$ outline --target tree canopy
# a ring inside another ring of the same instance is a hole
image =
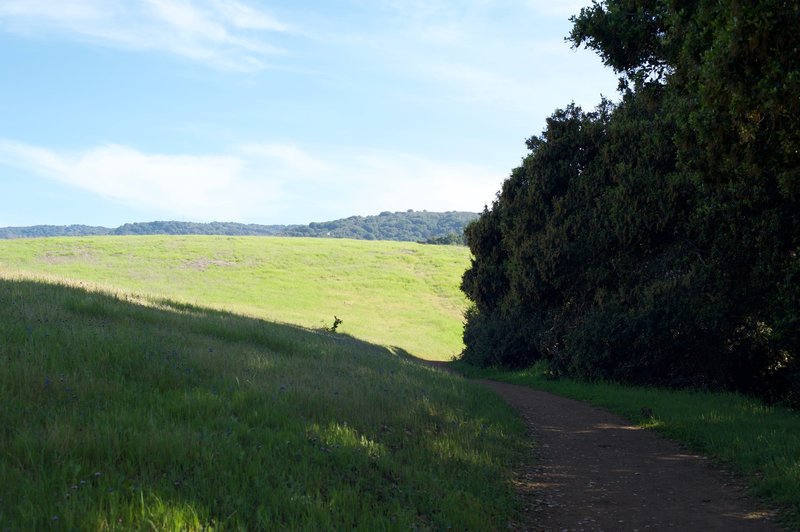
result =
[[[130,235],[164,234],[171,235],[285,236],[348,238],[356,239],[414,241],[436,244],[463,244],[463,234],[465,226],[477,217],[476,213],[454,211],[444,212],[433,212],[408,210],[401,212],[384,212],[374,216],[353,216],[343,219],[306,225],[264,225],[223,222],[200,223],[177,221],[162,221],[125,224],[114,229],[82,225],[60,226],[45,225],[26,227],[12,227],[0,228],[0,238],[29,238],[57,236]]]
[[[464,359],[484,365],[524,366],[545,358],[557,374],[651,384],[737,390],[800,405],[800,76],[800,2],[780,0],[718,2],[714,0],[608,0],[585,8],[573,19],[572,44],[591,48],[620,75],[621,102],[602,101],[591,112],[572,105],[554,112],[542,133],[526,141],[530,152],[505,182],[494,203],[465,231],[474,259],[461,284],[473,305],[466,315]]]

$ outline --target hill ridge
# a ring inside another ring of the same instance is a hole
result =
[[[408,210],[401,212],[384,211],[377,215],[355,216],[324,222],[313,222],[307,225],[268,225],[231,222],[210,222],[160,221],[127,223],[115,228],[77,224],[69,225],[42,225],[0,228],[0,239],[32,238],[70,236],[137,235],[187,235],[270,236],[347,238],[370,240],[415,241],[440,244],[462,244],[464,227],[478,217],[478,213],[459,211],[433,212]]]

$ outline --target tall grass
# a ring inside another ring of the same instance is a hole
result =
[[[448,360],[463,349],[461,334],[466,301],[459,289],[460,278],[469,261],[468,248],[457,246],[429,246],[406,242],[384,242],[332,239],[201,236],[128,236],[120,237],[56,238],[0,241],[0,271],[33,273],[101,284],[105,286],[228,310],[235,313],[312,328],[331,327],[335,315],[344,320],[338,330],[379,345],[395,346],[422,358]]]
[[[780,509],[782,523],[791,529],[800,530],[800,412],[763,404],[758,400],[731,393],[717,393],[636,387],[604,382],[589,383],[566,379],[549,379],[547,364],[541,363],[522,371],[480,370],[460,362],[454,365],[467,375],[505,381],[552,392],[603,407],[660,433],[716,460],[720,465],[738,473],[749,483],[752,493]]]
[[[85,529],[114,530],[286,529],[319,530],[500,529],[516,511],[509,481],[512,467],[520,457],[523,428],[511,411],[495,396],[459,378],[425,368],[386,349],[339,334],[334,335],[164,300],[5,276],[0,287],[0,530]]]

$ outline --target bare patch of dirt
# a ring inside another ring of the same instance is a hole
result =
[[[235,262],[217,259],[203,258],[199,258],[197,259],[189,260],[185,261],[182,267],[185,269],[204,271],[213,266],[216,267],[231,267],[236,266]]]
[[[94,264],[98,262],[98,258],[89,248],[79,247],[74,247],[70,248],[64,248],[56,250],[48,250],[38,258],[39,262],[49,265],[55,265],[72,264],[78,262],[85,264]]]

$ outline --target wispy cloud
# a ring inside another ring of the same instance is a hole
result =
[[[266,67],[272,58],[284,51],[270,42],[275,33],[291,32],[292,28],[276,19],[262,9],[237,0],[146,0],[140,1],[118,0],[6,0],[0,3],[0,28],[32,37],[54,37],[83,40],[111,47],[140,51],[158,51],[205,63],[218,68],[241,70],[258,70]]]
[[[223,19],[235,27],[239,28],[271,31],[286,32],[292,29],[288,26],[278,21],[273,17],[264,12],[260,11],[255,7],[233,0],[211,0],[210,5]]]
[[[231,149],[228,153],[211,155],[149,154],[121,145],[102,145],[77,153],[60,152],[0,138],[0,165],[12,166],[129,206],[158,213],[162,216],[200,221],[220,220],[286,222],[311,222],[352,215],[411,208],[433,210],[479,210],[492,196],[503,177],[481,166],[431,160],[397,152],[354,149],[340,149],[337,155],[319,157],[295,145],[274,143],[250,144]],[[311,219],[297,220],[298,210]]]
[[[365,210],[364,206],[381,205],[381,210],[404,210],[412,206],[417,209],[425,209],[435,211],[457,210],[478,212],[492,199],[506,175],[478,164],[460,163],[449,161],[434,160],[404,153],[385,151],[365,151],[353,155],[351,167],[346,170],[353,173],[350,190],[359,200],[361,207],[360,212],[374,212],[374,208]]]
[[[525,5],[536,13],[555,18],[567,18],[579,14],[582,8],[591,5],[591,0],[526,0]]]
[[[454,102],[524,117],[528,120],[547,115],[555,106],[565,105],[574,99],[586,105],[599,100],[599,93],[593,90],[586,99],[585,78],[603,76],[603,64],[591,54],[575,53],[564,40],[569,31],[568,17],[592,0],[462,0],[379,0],[381,19],[391,22],[377,32],[365,27],[362,36],[362,55],[372,54],[378,69],[383,62],[412,82],[407,85],[418,99],[440,99],[446,94],[445,105]],[[607,74],[611,91],[617,84],[613,74]]]
[[[34,174],[87,191],[103,198],[116,201],[129,206],[155,210],[182,218],[206,220],[212,218],[232,219],[242,212],[251,212],[260,205],[268,205],[271,198],[277,197],[277,189],[267,180],[254,179],[246,175],[245,161],[231,155],[211,156],[147,154],[128,147],[112,144],[100,146],[78,153],[59,152],[12,141],[0,140],[0,163],[24,169]]]

